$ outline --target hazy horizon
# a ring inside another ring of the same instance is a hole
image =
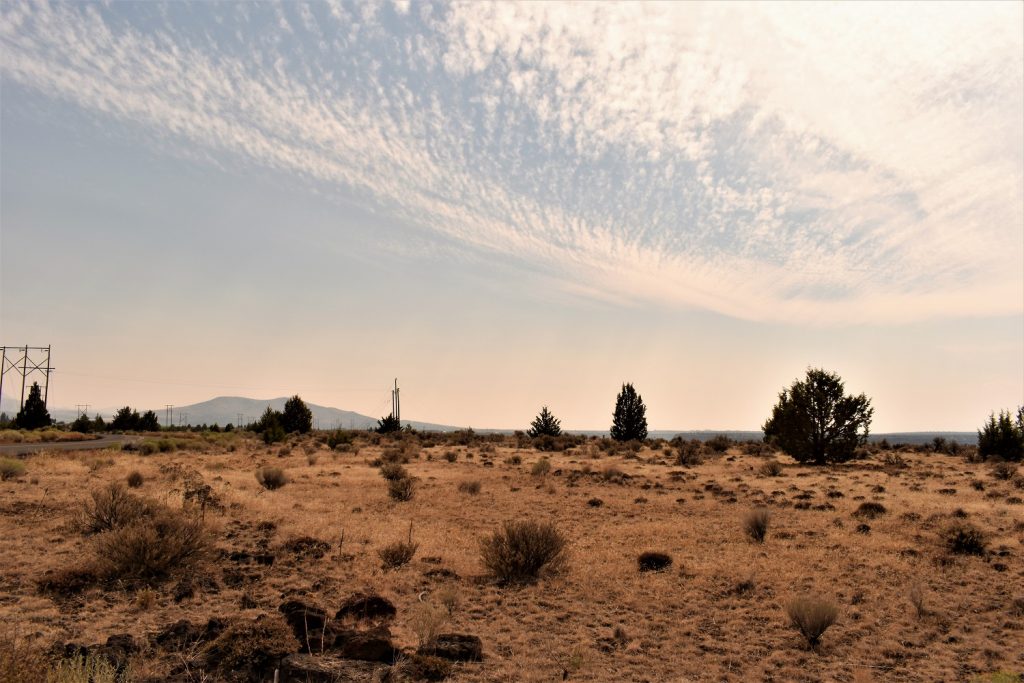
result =
[[[10,3],[0,5],[0,345],[53,345],[52,407],[192,404],[218,396],[301,396],[309,402],[378,417],[390,410],[390,386],[399,377],[403,415],[422,422],[520,429],[546,404],[569,430],[602,429],[623,381],[644,396],[652,430],[756,430],[767,418],[779,392],[812,366],[833,370],[874,401],[872,432],[974,431],[991,412],[1024,403],[1024,4],[841,4],[131,3]]]

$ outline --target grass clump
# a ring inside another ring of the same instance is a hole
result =
[[[763,543],[766,537],[769,526],[771,515],[767,509],[760,508],[749,512],[745,517],[743,527],[746,534],[754,541],[758,543]]]
[[[641,553],[638,557],[638,568],[640,572],[656,572],[666,570],[672,565],[673,561],[672,557],[666,553],[651,551]]]
[[[382,568],[386,570],[393,569],[403,566],[412,560],[418,547],[418,543],[414,542],[412,534],[412,525],[410,525],[407,539],[391,543],[378,550],[378,555],[382,562]]]
[[[0,458],[0,480],[5,481],[19,477],[23,475],[25,471],[25,464],[19,460],[10,458]]]
[[[550,461],[546,458],[542,458],[534,463],[531,469],[531,475],[542,477],[548,474],[551,468]]]
[[[956,522],[944,530],[942,534],[943,541],[948,551],[955,554],[978,555],[984,555],[987,544],[987,540],[984,533],[969,523],[963,522]]]
[[[790,601],[785,607],[787,615],[792,626],[798,630],[812,648],[816,646],[827,629],[834,624],[838,616],[838,607],[830,601],[814,596],[800,596]]]
[[[266,466],[259,469],[256,473],[256,478],[260,485],[269,490],[277,490],[289,482],[285,472],[282,468]]]
[[[762,476],[771,477],[777,477],[781,475],[783,471],[782,465],[778,462],[774,460],[769,460],[762,464],[758,471]]]
[[[527,582],[537,579],[542,571],[554,572],[563,568],[566,562],[565,539],[551,523],[524,520],[505,522],[502,528],[481,541],[481,554],[484,566],[492,576],[502,583]]]

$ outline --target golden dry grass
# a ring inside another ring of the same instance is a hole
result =
[[[213,447],[144,456],[132,453],[43,453],[26,459],[28,476],[0,483],[0,619],[45,648],[57,641],[101,644],[110,634],[150,635],[178,619],[205,620],[275,612],[286,595],[301,592],[331,610],[357,590],[379,591],[399,607],[393,630],[397,646],[413,649],[424,635],[423,604],[438,606],[448,632],[471,633],[483,639],[485,662],[456,665],[452,681],[636,680],[709,681],[965,681],[984,674],[1024,671],[1024,508],[1017,482],[995,479],[987,466],[944,455],[903,453],[908,468],[885,468],[881,457],[830,468],[803,467],[776,453],[783,473],[773,478],[759,472],[765,460],[730,450],[692,467],[678,468],[671,448],[609,456],[591,442],[564,453],[541,453],[507,443],[404,448],[413,458],[404,466],[416,480],[416,495],[406,503],[393,501],[374,461],[386,447],[357,439],[358,452],[331,451],[310,439],[283,447],[241,438]],[[87,555],[92,541],[74,530],[72,523],[89,492],[139,471],[146,483],[132,492],[178,506],[195,480],[190,468],[212,489],[205,516],[222,556],[207,568],[218,586],[176,603],[167,583],[142,600],[129,591],[92,589],[68,601],[39,595],[35,584],[45,570],[70,567]],[[512,518],[553,522],[569,542],[565,570],[524,586],[504,587],[484,576],[479,542]],[[839,617],[812,652],[789,622],[784,605],[802,594],[817,594],[839,605]],[[987,534],[989,553],[983,557],[950,555],[941,542],[942,532],[962,516]],[[410,523],[417,550],[411,563],[383,571],[378,550],[408,535]],[[744,529],[744,517],[758,507],[772,511],[765,543],[752,543]],[[300,536],[326,541],[331,548],[320,557],[289,553],[282,546]],[[675,560],[667,572],[639,572],[636,558],[646,550],[667,553]],[[262,466],[284,467],[290,483],[272,492],[261,487],[253,474]],[[232,562],[229,552],[259,552],[261,541],[276,558],[271,566]],[[159,677],[169,664],[152,652],[132,668]],[[884,503],[885,512],[866,523],[852,513],[864,502]],[[546,477],[530,475],[542,456],[551,462]],[[479,483],[479,494],[466,493],[466,482]]]

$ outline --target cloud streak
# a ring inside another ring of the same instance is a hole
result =
[[[1024,306],[1024,67],[1020,5],[821,5],[504,3],[353,5],[335,4],[119,5],[5,3],[0,28],[4,79],[136,130],[140,137],[221,163],[233,161],[289,172],[473,250],[506,254],[573,291],[604,299],[701,308],[747,319],[819,324],[881,323],[947,316],[1018,314]]]

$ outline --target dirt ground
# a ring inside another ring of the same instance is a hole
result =
[[[412,651],[418,637],[411,618],[423,604],[446,605],[443,631],[476,635],[483,641],[483,662],[456,664],[450,681],[986,681],[1024,672],[1024,494],[1020,479],[996,479],[989,465],[951,456],[906,450],[886,464],[883,453],[835,467],[801,466],[784,455],[749,455],[737,444],[692,466],[677,465],[675,448],[667,444],[609,453],[594,439],[561,453],[516,447],[515,439],[425,446],[410,438],[396,445],[359,436],[347,452],[332,450],[312,436],[272,446],[240,434],[153,455],[113,451],[35,454],[24,459],[25,474],[0,483],[0,624],[26,642],[48,648],[55,642],[102,643],[111,635],[128,633],[143,641],[178,620],[236,619],[275,613],[286,598],[297,595],[332,610],[355,591],[376,591],[399,608],[391,628],[396,646]],[[76,532],[72,523],[91,491],[125,479],[136,470],[145,482],[131,492],[181,508],[186,488],[200,480],[211,487],[204,515],[216,548],[192,597],[176,600],[174,580],[148,591],[96,587],[69,598],[42,594],[37,583],[47,570],[68,568],[89,554],[94,538]],[[568,541],[569,562],[563,572],[520,587],[498,585],[485,575],[480,556],[480,539],[514,518],[553,522]],[[839,618],[812,650],[789,623],[784,605],[804,593],[834,601]],[[412,501],[394,502],[375,462],[387,449],[400,450],[416,483]],[[953,554],[945,547],[942,532],[957,521],[973,524],[988,538],[984,555]],[[131,669],[140,680],[168,675],[177,660],[168,652],[145,650]],[[418,546],[413,561],[398,569],[382,570],[378,549],[409,536]],[[765,543],[754,543],[743,531],[744,516],[759,506],[771,511]],[[674,561],[664,572],[640,572],[636,558],[646,550],[667,553]],[[285,468],[289,483],[266,491],[254,475],[264,464]],[[304,536],[326,542],[322,556],[291,552],[286,543]],[[873,518],[853,515],[862,502],[880,502],[886,511]],[[761,472],[767,458],[783,464],[778,477]],[[547,474],[530,473],[542,457],[552,464]],[[480,482],[476,495],[459,489],[462,482]],[[274,556],[272,565],[252,559],[259,554]],[[922,614],[911,603],[920,594]]]

